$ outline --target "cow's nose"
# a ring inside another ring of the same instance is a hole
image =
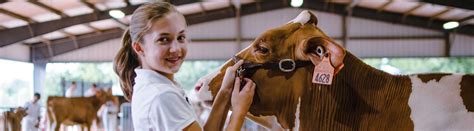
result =
[[[202,85],[202,83],[200,82],[196,84],[195,87],[195,91],[199,91],[201,89]]]
[[[196,86],[195,89],[195,91],[199,91],[201,87],[202,86]]]

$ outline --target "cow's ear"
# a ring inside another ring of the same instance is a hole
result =
[[[100,89],[96,91],[95,95],[98,96],[102,96],[103,94],[102,95],[103,91],[104,90]]]
[[[307,12],[310,14],[310,20],[307,22],[310,24],[314,24],[316,26],[318,24],[318,20],[316,16],[317,15],[315,15],[310,11]]]
[[[328,38],[318,37],[313,37],[304,41],[303,47],[302,49],[306,58],[308,58],[314,65],[318,65],[323,59],[325,57],[329,57],[331,64],[335,69],[336,74],[343,66],[343,62],[345,54],[345,49],[340,45],[336,43]]]
[[[106,90],[108,94],[112,94],[112,88],[107,88]]]
[[[303,11],[297,16],[292,20],[288,23],[300,23],[302,25],[308,24],[312,24],[317,25],[318,21],[316,16],[310,11],[306,10]]]

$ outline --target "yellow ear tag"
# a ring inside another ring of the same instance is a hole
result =
[[[313,76],[312,82],[318,84],[331,85],[332,83],[334,72],[335,68],[331,65],[328,54],[327,56],[323,57],[322,61],[317,65],[315,66]]]

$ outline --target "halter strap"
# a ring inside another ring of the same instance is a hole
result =
[[[244,62],[237,72],[239,77],[245,77],[249,78],[254,75],[255,72],[259,69],[280,70],[278,71],[285,72],[291,72],[299,68],[304,67],[309,65],[313,65],[312,62],[308,61],[295,61],[292,59],[282,59],[277,62],[258,63],[254,63],[250,61],[246,60],[244,60]],[[235,56],[232,58],[234,62],[237,62],[242,59],[237,56]]]

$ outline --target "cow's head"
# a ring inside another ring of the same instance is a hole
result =
[[[26,116],[27,114],[27,113],[26,109],[22,107],[19,107],[14,110],[16,111],[14,111],[17,117],[22,118]]]
[[[98,89],[96,92],[95,97],[96,97],[101,101],[99,102],[104,103],[108,101],[113,101],[114,103],[118,103],[118,98],[112,95],[112,88],[108,88],[106,89]]]
[[[317,27],[318,20],[315,15],[308,11],[303,11],[294,19],[285,25],[272,29],[266,31],[256,38],[254,42],[248,47],[237,54],[237,57],[245,60],[249,63],[280,63],[281,60],[288,59],[296,61],[309,63],[311,64],[289,71],[283,71],[280,69],[269,69],[261,68],[254,71],[248,76],[257,84],[256,92],[253,103],[249,112],[254,115],[275,115],[283,113],[291,113],[282,108],[287,106],[284,104],[296,104],[303,88],[307,87],[312,84],[311,80],[314,66],[321,62],[323,57],[329,58],[331,64],[337,71],[342,67],[345,51],[341,46],[337,44]],[[208,75],[200,79],[196,85],[196,89],[199,98],[208,102],[212,102],[220,87],[226,68],[236,63],[232,60],[229,60],[221,67],[219,71]],[[284,122],[283,118],[278,118],[282,127],[292,127],[291,123]]]

